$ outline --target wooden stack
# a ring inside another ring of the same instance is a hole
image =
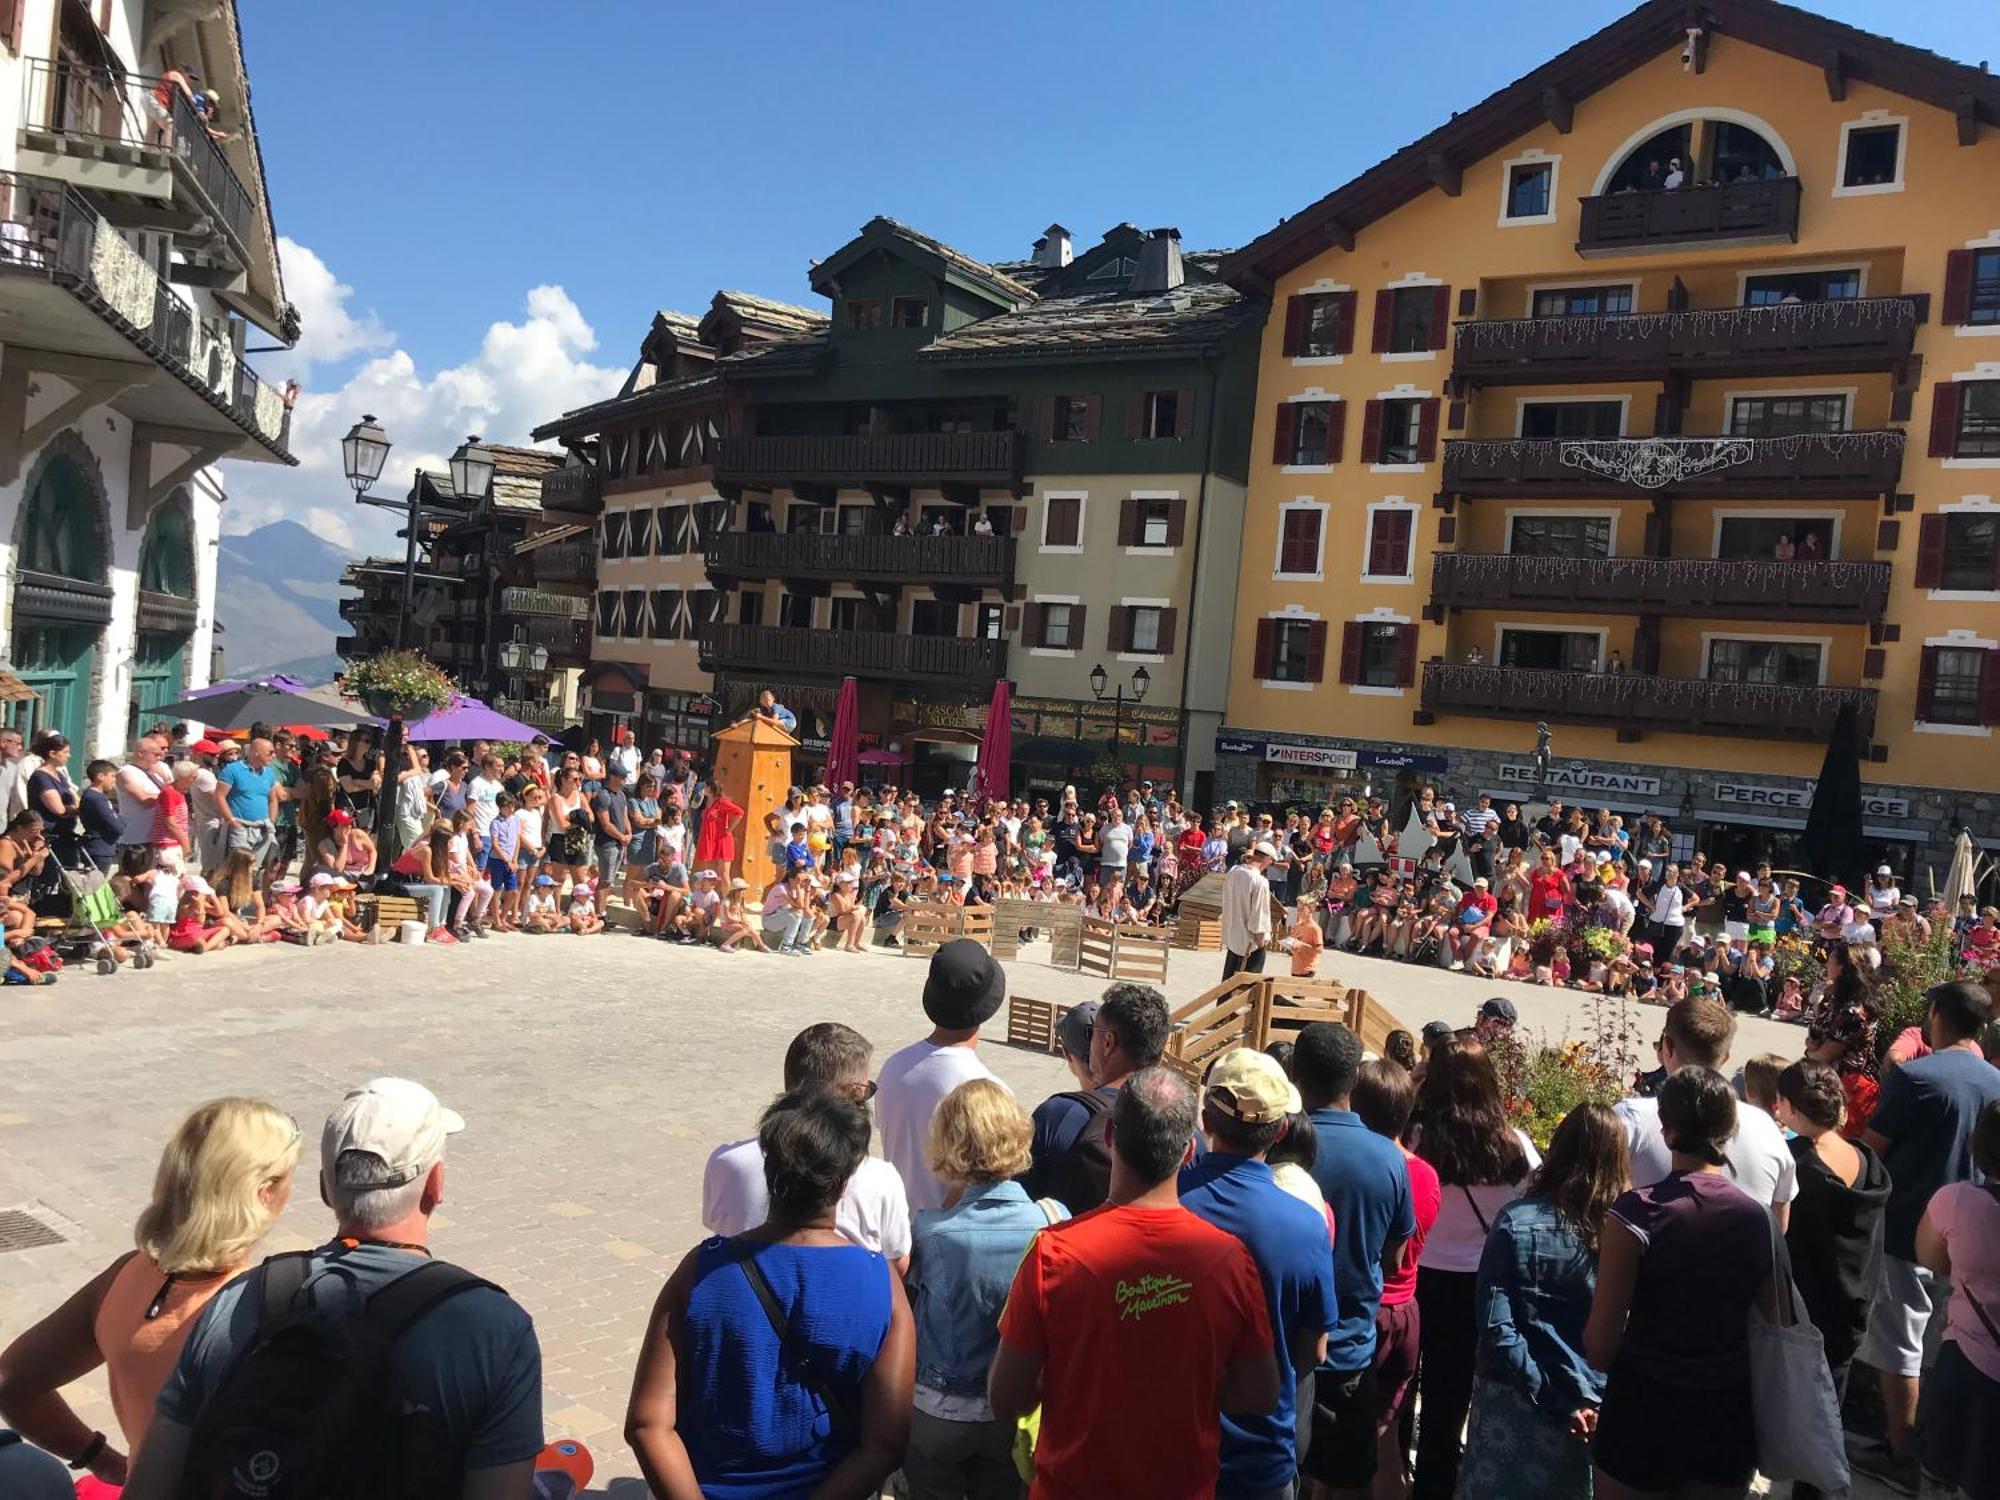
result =
[[[1219,952],[1223,949],[1221,914],[1225,876],[1222,872],[1213,872],[1204,876],[1182,896],[1177,908],[1177,918],[1172,940],[1174,946],[1185,950]],[[1288,917],[1284,907],[1274,895],[1270,898],[1273,936],[1282,935],[1288,924]]]
[[[1070,1007],[1037,1000],[1024,996],[1010,996],[1006,1040],[1011,1045],[1024,1046],[1047,1052],[1057,1051],[1057,1028]]]

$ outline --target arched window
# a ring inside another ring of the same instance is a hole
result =
[[[43,466],[28,500],[21,524],[21,567],[27,570],[90,582],[105,582],[106,566],[93,514],[99,502],[79,465],[67,454],[55,454]]]
[[[1774,179],[1791,175],[1788,154],[1781,144],[1747,121],[1694,111],[1684,117],[1671,119],[1627,148],[1600,191],[1614,193],[1685,187]]]
[[[155,510],[146,530],[140,553],[139,587],[145,591],[191,599],[194,593],[192,529],[185,494],[177,492]]]

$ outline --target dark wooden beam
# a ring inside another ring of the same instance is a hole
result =
[[[1955,102],[1954,108],[1956,119],[1958,144],[1962,146],[1972,146],[1978,141],[1979,123],[1976,100],[1970,95],[1961,95]]]
[[[1551,85],[1541,89],[1540,104],[1545,119],[1554,126],[1559,134],[1569,134],[1573,123],[1573,103],[1558,86]]]
[[[1837,48],[1827,50],[1822,66],[1829,100],[1838,103],[1846,98],[1848,77],[1846,60]]]
[[[1426,169],[1431,181],[1448,196],[1459,197],[1462,187],[1462,173],[1459,164],[1443,152],[1433,152],[1427,158]]]

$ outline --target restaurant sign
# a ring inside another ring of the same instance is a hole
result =
[[[1713,789],[1714,800],[1719,804],[1732,807],[1751,807],[1809,812],[1813,801],[1813,787],[1787,787],[1740,783],[1717,783]],[[1862,812],[1867,817],[1908,817],[1910,808],[1908,799],[1868,793],[1864,791],[1861,796]]]
[[[1659,778],[1595,767],[1574,761],[1565,765],[1550,765],[1546,786],[1556,789],[1584,792],[1614,793],[1632,796],[1659,796],[1663,785]],[[1538,785],[1538,772],[1534,763],[1509,763],[1499,766],[1499,776],[1506,781],[1531,786]]]

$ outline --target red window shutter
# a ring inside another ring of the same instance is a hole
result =
[[[1083,398],[1083,437],[1085,441],[1095,441],[1100,437],[1102,400],[1101,396],[1091,395]]]
[[[1177,624],[1178,610],[1173,608],[1161,609],[1158,629],[1157,648],[1158,654],[1168,656],[1175,654],[1177,634]]]
[[[1110,610],[1107,631],[1107,649],[1114,652],[1121,652],[1127,649],[1129,638],[1129,609],[1124,606],[1113,606]]]
[[[1929,443],[1929,457],[1950,458],[1955,453],[1959,420],[1961,394],[1955,382],[1942,381],[1935,383]]]
[[[1941,322],[1946,325],[1961,325],[1969,322],[1973,278],[1976,256],[1974,251],[1966,249],[1948,251],[1942,305]]]
[[[1918,722],[1928,722],[1932,717],[1935,693],[1939,648],[1923,647],[1921,654],[1916,699],[1915,717]]]
[[[1406,509],[1387,509],[1374,512],[1371,534],[1368,572],[1373,576],[1400,576],[1408,571],[1412,512]]]
[[[1364,417],[1361,432],[1360,462],[1373,464],[1380,462],[1383,414],[1381,400],[1371,399],[1364,404]]]
[[[1254,647],[1253,677],[1260,681],[1270,679],[1274,664],[1277,621],[1269,618],[1257,620]]]
[[[1296,357],[1302,353],[1310,299],[1301,295],[1292,295],[1287,300],[1282,352],[1285,357]]]
[[[1317,509],[1301,507],[1285,510],[1280,565],[1281,571],[1288,574],[1311,574],[1317,571],[1321,521],[1321,512]]]
[[[1058,398],[1051,396],[1044,396],[1040,403],[1039,429],[1042,440],[1046,442],[1056,441],[1058,435],[1056,430]]]
[[[1388,352],[1392,328],[1394,293],[1386,288],[1376,292],[1372,337],[1372,352],[1381,353]]]
[[[1185,527],[1187,506],[1184,498],[1176,497],[1169,502],[1166,537],[1166,546],[1171,547],[1178,547],[1182,544]]]
[[[1123,422],[1123,435],[1128,441],[1141,438],[1144,434],[1144,420],[1147,397],[1144,392],[1132,392],[1122,400]]]
[[[1397,627],[1398,634],[1396,666],[1396,687],[1406,687],[1414,683],[1418,645],[1418,628],[1414,625],[1402,625]]]
[[[1326,621],[1315,620],[1308,624],[1307,655],[1305,676],[1307,681],[1316,683],[1323,680],[1328,629]]]
[[[1117,544],[1121,547],[1130,547],[1137,544],[1138,534],[1138,501],[1131,497],[1124,497],[1120,502],[1117,536]]]
[[[1358,292],[1349,290],[1334,294],[1336,314],[1334,333],[1334,353],[1342,355],[1353,352]]]
[[[1946,518],[1940,514],[1921,516],[1917,552],[1915,581],[1918,587],[1937,588],[1942,586],[1946,541]]]
[[[1331,464],[1340,462],[1343,454],[1345,401],[1341,399],[1336,399],[1325,404],[1327,413],[1327,432],[1326,463]]]
[[[1175,393],[1175,410],[1176,416],[1174,437],[1184,439],[1192,434],[1195,396],[1193,389],[1177,389]]]
[[[1983,655],[1981,674],[1981,722],[1986,726],[2000,725],[2000,651],[1988,649]]]
[[[1358,621],[1344,622],[1340,665],[1338,680],[1344,684],[1354,684],[1359,682],[1361,669],[1363,634],[1364,626]]]
[[[1433,397],[1418,401],[1417,462],[1427,464],[1435,462],[1437,454],[1438,429],[1441,406],[1440,398]]]
[[[1277,405],[1274,435],[1273,462],[1281,466],[1290,464],[1293,458],[1296,427],[1295,403],[1282,402]]]
[[[1440,286],[1434,289],[1434,295],[1430,331],[1430,349],[1443,349],[1449,341],[1451,322],[1451,287]]]

